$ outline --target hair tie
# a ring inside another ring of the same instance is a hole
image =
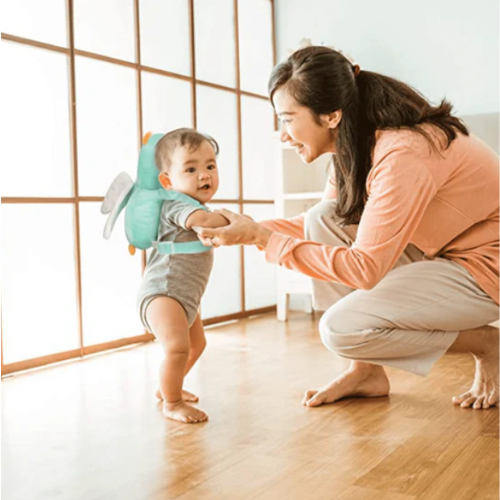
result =
[[[356,64],[352,67],[354,74],[354,75],[356,78],[359,74],[361,70],[360,71],[360,66]]]

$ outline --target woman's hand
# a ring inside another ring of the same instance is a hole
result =
[[[229,222],[228,226],[217,228],[203,228],[198,226],[191,228],[196,231],[200,240],[206,246],[211,246],[218,247],[222,245],[257,245],[265,248],[272,233],[272,232],[255,222],[249,217],[244,215],[240,215],[225,209],[216,212],[226,218]]]

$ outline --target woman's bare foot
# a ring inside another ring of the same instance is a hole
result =
[[[183,401],[190,402],[198,402],[199,400],[198,396],[189,392],[190,391],[182,390],[182,397]],[[156,391],[155,395],[159,400],[163,400],[163,397],[159,388]]]
[[[180,401],[173,403],[163,402],[162,412],[165,417],[184,423],[200,423],[208,420],[208,416],[202,411],[189,405],[181,399]]]
[[[468,391],[458,396],[453,397],[452,400],[455,405],[459,405],[463,408],[485,409],[499,405],[499,344],[498,329],[490,327],[486,327],[481,331],[476,334],[481,337],[481,346],[476,352],[470,351],[475,359],[476,365],[476,370],[473,385]]]
[[[372,397],[379,397],[388,395],[390,388],[389,381],[383,367],[357,361],[353,361],[350,368],[345,372],[328,384],[316,390],[307,390],[301,404],[310,407],[314,407],[335,402],[340,399],[349,396]]]

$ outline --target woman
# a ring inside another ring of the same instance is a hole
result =
[[[334,154],[334,165],[323,201],[304,216],[288,220],[271,220],[259,224],[223,209],[231,225],[216,230],[199,229],[201,241],[212,245],[255,244],[265,250],[266,260],[313,277],[316,307],[326,311],[319,324],[321,338],[328,349],[352,361],[349,370],[322,388],[307,391],[302,404],[315,407],[348,396],[383,396],[389,393],[389,382],[383,367],[387,365],[425,376],[445,351],[470,352],[476,360],[476,375],[470,390],[452,399],[458,406],[484,409],[498,405],[498,367],[499,331],[488,324],[498,319],[499,254],[499,177],[498,156],[476,137],[470,136],[464,124],[451,114],[451,105],[443,100],[439,106],[433,106],[410,87],[394,79],[354,67],[342,54],[325,47],[306,47],[273,69],[269,84],[270,99],[282,124],[281,140],[294,147],[307,164],[326,153]]]

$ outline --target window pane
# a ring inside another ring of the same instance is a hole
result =
[[[87,346],[121,338],[144,334],[144,330],[136,310],[136,299],[141,279],[141,252],[137,251],[134,256],[130,256],[124,229],[124,212],[117,223],[109,240],[103,239],[102,232],[106,219],[100,212],[100,203],[80,203],[81,228],[82,294],[84,345]]]
[[[66,55],[7,42],[2,42],[3,84],[2,94],[3,126],[2,171],[2,196],[67,197],[73,195],[70,147],[68,79],[68,61]]]
[[[44,0],[43,2],[39,0],[17,0],[11,2],[3,9],[2,26],[2,32],[51,44],[60,46],[67,47],[66,0]]]
[[[205,294],[202,300],[201,310],[203,319],[211,318],[234,313],[241,312],[241,283],[240,270],[241,266],[240,249],[237,245],[229,247],[221,247],[214,250],[214,265]],[[234,212],[238,212],[238,206],[229,204],[223,206],[218,204],[210,204],[210,209],[215,210],[226,208]]]
[[[75,48],[128,61],[135,61],[134,0],[74,0]]]
[[[205,0],[195,0],[194,4],[195,26],[196,75],[197,79],[223,85],[234,88],[236,84],[236,67],[234,21],[234,9],[233,0],[213,0],[209,2]]]
[[[218,161],[220,182],[219,189],[216,195],[216,199],[237,199],[239,190],[238,145],[238,137],[236,95],[230,92],[197,85],[197,125],[199,130],[214,137],[219,144],[220,150]]]
[[[141,63],[144,65],[190,76],[190,41],[188,0],[149,0],[140,2],[140,17]]]
[[[273,158],[273,144],[274,118],[272,107],[267,100],[241,96],[242,114],[242,142],[243,164],[243,193],[245,199],[260,199],[273,200],[275,193],[275,170]]]
[[[79,191],[81,196],[104,196],[112,181],[119,172],[126,171],[135,179],[138,156],[138,131],[136,81],[136,70],[82,57],[76,57],[76,88],[78,151]]]
[[[239,37],[240,61],[240,71],[241,89],[263,95],[267,95],[267,83],[273,67],[272,15],[271,0],[238,0]]]
[[[9,363],[78,348],[79,344],[75,267],[73,205],[65,204],[52,205],[48,204],[10,205],[4,204],[2,208],[2,236],[1,240],[2,264],[2,300],[4,363]]]
[[[192,115],[191,84],[185,81],[146,72],[142,72],[142,98],[143,120],[143,129],[144,133],[151,131],[157,133],[167,132],[176,128],[192,126]]]
[[[245,306],[247,310],[255,309],[276,304],[277,291],[276,278],[276,266],[267,262],[263,251],[259,251],[255,246],[244,246],[245,258],[244,262],[245,268]],[[244,213],[257,221],[275,218],[275,211],[274,204],[246,204],[244,207]]]

